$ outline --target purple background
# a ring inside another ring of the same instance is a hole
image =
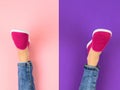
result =
[[[78,90],[78,89],[81,79],[83,72],[83,67],[86,62],[86,55],[87,57],[86,46],[87,42],[91,39],[91,35],[93,30],[97,28],[104,28],[109,29],[113,32],[113,36],[110,42],[104,51],[104,52],[101,57],[100,63],[99,64],[100,68],[100,72],[99,79],[97,85],[97,90],[120,90],[120,0],[60,0],[60,90]]]

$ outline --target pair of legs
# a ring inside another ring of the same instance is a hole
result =
[[[108,30],[104,29],[98,29],[94,31],[92,36],[92,40],[88,43],[87,48],[88,52],[87,61],[87,65],[84,66],[84,71],[81,83],[79,90],[95,90],[96,88],[96,84],[98,76],[99,70],[97,66],[99,61],[100,56],[103,50],[107,44],[109,40],[112,35],[112,32]],[[11,34],[15,45],[16,45],[19,59],[18,68],[18,76],[19,86],[19,90],[35,90],[34,81],[32,74],[32,64],[30,60],[29,53],[29,44],[30,46],[29,37],[29,33],[25,31],[19,30],[14,30],[16,29],[12,30]]]

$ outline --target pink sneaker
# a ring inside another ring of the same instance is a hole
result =
[[[89,53],[89,51],[91,47],[94,51],[99,52],[103,51],[105,47],[110,39],[112,35],[112,32],[110,30],[104,29],[97,29],[93,32],[92,37],[92,39],[89,43],[88,41],[87,48]]]
[[[14,43],[16,47],[23,50],[29,45],[29,40],[28,42],[29,36],[29,32],[23,30],[13,29],[11,31],[11,35]]]

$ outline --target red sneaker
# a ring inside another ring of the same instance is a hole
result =
[[[99,52],[103,51],[105,47],[109,41],[112,35],[112,32],[110,30],[104,29],[97,29],[93,32],[92,36],[92,40],[87,44],[88,53],[91,48],[94,50],[94,51]]]
[[[28,42],[29,36],[29,32],[23,30],[13,29],[11,31],[11,35],[14,43],[16,47],[23,50],[24,49],[29,45],[29,40]]]

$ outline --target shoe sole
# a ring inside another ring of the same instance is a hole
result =
[[[111,34],[112,37],[112,32],[110,30],[106,29],[97,29],[93,31],[92,35],[93,37],[96,32],[102,32],[100,31],[104,32],[107,32]],[[86,48],[88,49],[89,46],[92,42],[92,40],[90,40],[87,45]]]
[[[12,29],[10,33],[14,32],[18,32],[28,34],[29,36],[29,32],[25,30],[16,29]]]
[[[97,32],[107,32],[111,34],[112,37],[112,32],[110,30],[106,29],[97,29],[93,31],[92,36]]]

